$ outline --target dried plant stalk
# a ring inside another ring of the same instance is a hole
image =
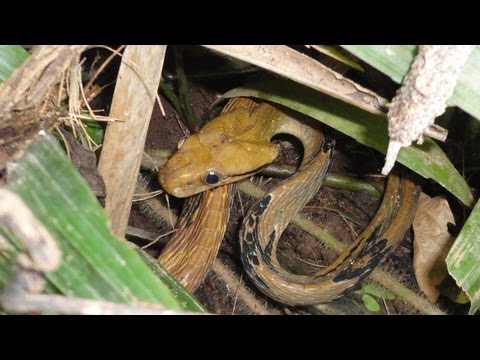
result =
[[[156,97],[156,93],[160,80],[166,46],[151,46],[131,45],[126,47],[116,84],[110,116],[123,121],[109,123],[106,131],[101,155],[98,167],[100,173],[104,179],[107,191],[106,204],[105,208],[111,222],[111,229],[116,235],[123,237],[125,233],[136,183],[149,123]]]
[[[401,147],[406,147],[416,140],[421,145],[425,134],[428,135],[436,117],[443,114],[447,106],[447,101],[451,96],[456,85],[459,74],[475,46],[465,45],[420,45],[418,53],[409,71],[405,77],[402,86],[398,91],[390,106],[388,114],[390,140],[387,152],[385,165],[382,170],[382,175],[387,175],[393,166],[397,155]]]
[[[60,114],[54,100],[58,92],[58,85],[61,84],[67,70],[71,69],[72,62],[87,48],[82,45],[75,45],[69,46],[61,45],[59,46],[38,46],[30,57],[18,68],[12,74],[4,83],[0,84],[0,168],[4,167],[7,161],[14,160],[28,145],[36,136],[40,130],[50,131],[59,121]]]

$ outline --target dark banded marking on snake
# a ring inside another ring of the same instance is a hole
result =
[[[354,289],[360,280],[364,279],[394,249],[410,226],[415,212],[419,189],[412,180],[397,173],[392,174],[389,178],[384,198],[378,212],[356,241],[344,250],[333,264],[311,276],[291,274],[278,263],[275,253],[279,238],[284,227],[273,228],[274,220],[289,209],[276,203],[276,199],[280,197],[279,190],[280,186],[274,189],[266,207],[262,206],[260,211],[257,205],[245,217],[241,238],[242,260],[249,276],[261,291],[277,301],[292,305],[307,305],[328,302],[341,296],[345,291]],[[321,169],[329,159],[322,158],[317,172],[325,176],[326,172]],[[286,185],[291,179],[282,184],[284,189],[294,185]],[[289,192],[288,196],[292,199],[296,196]],[[323,148],[331,150],[331,145]],[[289,214],[290,219],[296,214]],[[263,203],[262,198],[258,204]]]
[[[292,135],[300,140],[303,146],[303,160],[297,172],[257,202],[244,219],[240,237],[241,258],[248,275],[261,291],[277,301],[292,305],[302,305],[323,303],[339,297],[346,291],[351,289],[393,250],[410,226],[415,212],[419,189],[412,180],[397,172],[389,176],[383,201],[375,216],[356,241],[345,249],[333,263],[313,276],[291,274],[278,263],[276,250],[280,236],[290,221],[319,189],[326,175],[334,147],[334,141],[324,137],[314,124],[292,118],[290,114],[266,103],[258,103],[246,98],[238,98],[230,101],[220,116],[184,142],[177,155],[173,156],[160,170],[159,179],[165,190],[179,197],[185,197],[204,192],[200,198],[186,214],[192,216],[189,220],[179,219],[179,231],[174,235],[175,245],[168,244],[159,260],[183,284],[191,290],[198,286],[213,262],[224,234],[229,205],[231,184],[261,169],[274,160],[279,151],[270,141],[275,134],[283,133]],[[205,175],[213,170],[220,175],[215,183],[205,182]],[[237,156],[241,161],[232,161]]]

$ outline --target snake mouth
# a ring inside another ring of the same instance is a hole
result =
[[[158,177],[159,182],[161,186],[165,192],[176,197],[181,198],[187,197],[195,194],[191,194],[192,184],[184,183],[180,185],[180,184],[174,177],[170,176],[164,176],[160,173]]]
[[[184,198],[192,196],[197,194],[206,190],[206,189],[193,186],[193,184],[182,184],[182,186],[164,186],[162,183],[162,186],[166,192],[178,198]]]

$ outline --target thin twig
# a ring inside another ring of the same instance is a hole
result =
[[[234,191],[238,199],[239,204],[241,211],[242,217],[246,216],[245,215],[245,212],[241,195],[239,189],[235,187]]]
[[[158,93],[156,93],[156,99],[157,103],[159,106],[162,116],[165,117],[166,115],[163,105],[161,101],[161,99]]]
[[[242,281],[237,278],[220,260],[216,259],[213,265],[212,269],[215,273],[216,277],[222,281],[226,286],[228,288],[236,289],[235,294],[237,301],[241,299],[242,303],[247,307],[255,314],[265,315],[280,314],[279,310],[272,309],[261,303],[245,286]],[[231,296],[229,293],[227,296]]]
[[[94,74],[90,79],[88,83],[86,84],[85,89],[90,89],[88,88],[92,87],[93,83],[103,71],[105,68],[113,59],[116,56],[122,57],[121,51],[127,46],[125,45],[121,45],[115,50],[110,47],[106,46],[97,46],[100,47],[105,48],[112,52],[112,54],[102,63]]]
[[[158,234],[150,231],[139,228],[129,225],[127,228],[126,235],[132,236],[150,241],[153,241],[158,238]],[[163,243],[162,240],[158,242]],[[164,243],[166,243],[165,239]]]
[[[144,246],[141,247],[142,251],[143,250],[153,245],[159,241],[162,238],[172,234],[178,231],[178,229],[174,229],[160,235],[154,240],[148,244]]]
[[[385,310],[388,316],[389,314],[390,316],[390,314],[387,303],[386,302],[384,297],[382,295],[382,300]]]
[[[163,190],[155,190],[157,191],[153,191],[145,193],[135,193],[133,198],[132,201],[133,202],[137,202],[144,201],[149,199],[154,198],[164,192]]]

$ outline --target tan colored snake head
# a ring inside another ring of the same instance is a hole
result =
[[[216,118],[208,123],[197,133],[187,138],[180,145],[178,150],[164,165],[159,172],[159,180],[163,188],[169,193],[177,197],[187,197],[221,185],[232,183],[248,177],[270,163],[277,157],[278,151],[277,147],[269,142],[272,135],[272,131],[277,125],[277,112],[270,106],[266,108],[259,105],[252,111],[242,107],[236,108]],[[256,121],[259,109],[263,119],[267,118],[267,121]]]

